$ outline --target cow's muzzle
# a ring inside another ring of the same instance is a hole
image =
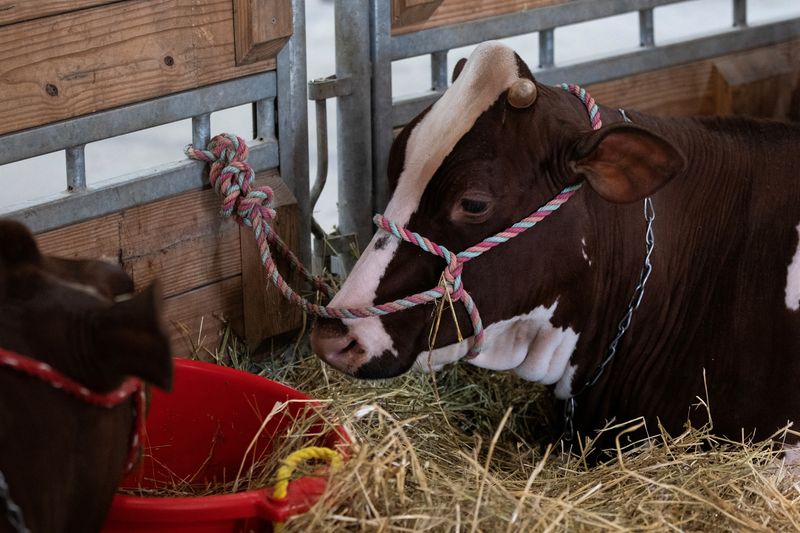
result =
[[[340,371],[351,375],[355,374],[359,367],[366,363],[368,358],[367,350],[362,347],[354,336],[350,334],[347,326],[339,319],[319,318],[310,338],[311,347],[314,353],[328,364]]]

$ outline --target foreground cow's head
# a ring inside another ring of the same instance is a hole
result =
[[[42,255],[29,231],[18,223],[0,220],[0,348],[43,362],[94,392],[103,393],[116,389],[127,376],[136,376],[165,389],[170,389],[173,365],[160,314],[160,293],[156,285],[134,296],[132,279],[118,267],[107,262],[59,259]],[[98,531],[122,475],[130,448],[134,417],[133,398],[111,409],[91,405],[11,367],[0,365],[0,468],[9,485],[11,497],[23,510],[27,527],[34,531]],[[4,502],[0,501],[0,531],[6,531],[7,524]]]
[[[536,210],[566,186],[585,180],[588,184],[556,214],[536,228],[464,265],[463,284],[473,297],[487,326],[485,350],[471,363],[484,367],[517,371],[523,378],[548,383],[563,382],[561,394],[566,394],[571,376],[569,359],[578,342],[587,310],[593,251],[586,246],[591,200],[623,204],[637,201],[658,189],[683,167],[683,157],[664,139],[635,125],[615,124],[593,132],[585,106],[574,96],[560,89],[527,83],[534,80],[526,65],[511,49],[496,43],[485,43],[455,69],[454,82],[440,100],[405,127],[392,146],[388,174],[393,193],[384,216],[457,253],[507,227]],[[436,368],[467,355],[468,341],[459,342],[449,309],[444,312],[435,347],[429,357],[428,340],[434,306],[429,304],[383,317],[347,320],[321,320],[311,338],[316,353],[335,368],[358,377],[377,378],[399,375],[414,365]],[[386,302],[435,287],[444,267],[444,261],[379,230],[331,305],[348,308]],[[472,328],[460,303],[455,304],[461,331],[469,337]]]

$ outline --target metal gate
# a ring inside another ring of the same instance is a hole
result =
[[[339,232],[354,237],[363,247],[372,235],[371,217],[374,212],[380,212],[387,201],[387,181],[385,177],[393,129],[402,126],[442,95],[448,84],[447,51],[488,40],[538,32],[539,64],[534,73],[539,82],[553,84],[568,81],[584,85],[608,81],[640,73],[769,45],[800,37],[800,18],[759,25],[748,25],[747,0],[732,0],[732,17],[730,29],[701,37],[663,45],[655,42],[654,9],[663,5],[681,3],[687,0],[576,0],[565,2],[539,2],[546,6],[398,35],[392,34],[393,6],[438,3],[434,1],[407,3],[384,0],[336,0],[336,76],[310,82],[310,99],[337,97],[339,149],[338,156]],[[563,66],[555,64],[555,33],[559,27],[631,12],[638,12],[640,44],[638,49],[598,60]],[[420,88],[421,94],[392,98],[392,62],[422,55],[430,55],[430,84]]]
[[[204,164],[182,158],[177,153],[175,162],[108,179],[92,187],[86,185],[85,144],[189,118],[192,120],[192,145],[204,147],[210,139],[210,117],[212,112],[250,103],[253,108],[253,125],[252,140],[248,141],[251,162],[256,172],[277,167],[297,199],[300,210],[300,241],[303,255],[309,259],[310,225],[307,142],[305,0],[292,0],[292,35],[278,55],[275,70],[149,100],[0,136],[0,165],[58,151],[65,150],[67,179],[64,191],[47,198],[23,199],[0,211],[0,216],[19,220],[38,233],[152,202],[175,194],[203,188],[207,183]]]

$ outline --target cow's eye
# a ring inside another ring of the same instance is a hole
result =
[[[461,206],[464,211],[471,214],[475,215],[483,213],[487,209],[489,204],[488,201],[475,199],[465,198],[461,200]]]

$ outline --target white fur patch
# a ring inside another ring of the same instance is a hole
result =
[[[93,286],[83,284],[71,281],[67,281],[53,276],[53,279],[58,283],[70,289],[82,292],[99,300],[106,301],[109,300],[101,294],[98,289]]]
[[[494,370],[513,371],[524,379],[549,385],[557,383],[555,394],[560,398],[568,398],[571,394],[571,383],[576,369],[575,365],[568,365],[580,335],[569,328],[557,328],[550,323],[558,303],[554,304],[548,308],[540,306],[528,313],[489,325],[485,330],[484,347],[480,354],[469,362],[477,366]],[[469,341],[465,341],[420,354],[417,358],[415,368],[425,371],[441,369],[445,365],[463,358],[468,351]]]
[[[786,445],[784,448],[784,460],[786,465],[794,467],[800,467],[800,444],[795,444],[791,445]]]
[[[583,259],[584,259],[591,267],[592,261],[587,252],[586,247],[586,239],[582,237],[581,241],[581,245],[582,247],[581,251]]]
[[[787,308],[793,311],[800,311],[800,244],[799,244],[791,263],[788,268],[787,275],[787,279],[785,291],[785,304]],[[797,228],[799,239],[800,237],[800,223]]]
[[[572,382],[573,382],[575,373],[577,369],[577,365],[568,365],[564,373],[561,378],[557,383],[554,392],[555,396],[560,399],[569,399],[573,394]]]
[[[515,55],[511,49],[497,42],[489,42],[479,45],[470,56],[460,76],[413,129],[407,141],[404,167],[399,177],[398,184],[385,212],[386,218],[400,225],[407,224],[412,214],[417,210],[424,191],[437,169],[456,144],[473,126],[476,121],[518,77]],[[378,231],[330,305],[342,307],[358,307],[374,304],[377,288],[398,248],[399,241],[382,231]],[[397,353],[390,338],[378,318],[345,320],[357,342],[368,351],[368,356],[379,356],[386,351]],[[378,240],[386,238],[386,242],[380,250],[375,247]]]

